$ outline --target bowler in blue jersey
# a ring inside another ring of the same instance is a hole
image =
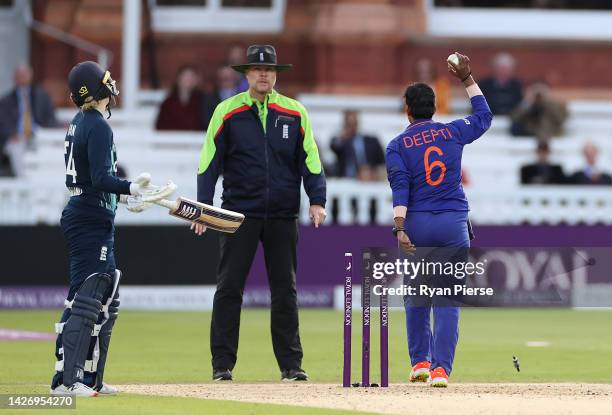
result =
[[[448,64],[449,72],[462,82],[471,101],[473,111],[470,116],[447,123],[440,123],[432,119],[436,109],[434,92],[430,86],[420,83],[410,85],[405,92],[406,113],[410,123],[406,129],[389,143],[386,152],[386,165],[393,198],[394,232],[401,248],[409,253],[417,247],[469,247],[471,230],[468,219],[469,206],[461,182],[461,159],[464,146],[471,143],[483,135],[491,125],[492,113],[480,89],[473,79],[468,56],[456,53],[456,61]],[[446,387],[451,373],[458,336],[459,307],[445,305],[415,306],[406,301],[408,344],[412,367],[411,382],[423,381],[437,387]],[[432,332],[430,318],[433,310],[434,323]]]

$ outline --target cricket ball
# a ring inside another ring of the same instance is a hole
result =
[[[451,63],[455,67],[459,65],[459,57],[456,55],[458,54],[452,53],[454,54],[449,55],[447,59],[447,62]]]

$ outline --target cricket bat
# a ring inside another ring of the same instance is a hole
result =
[[[176,201],[162,199],[153,203],[169,209],[169,214],[176,217],[190,222],[194,222],[202,224],[211,229],[228,233],[234,233],[240,226],[245,218],[243,214],[209,205],[188,199],[180,196]]]

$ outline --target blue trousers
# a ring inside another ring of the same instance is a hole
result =
[[[459,307],[428,305],[430,306],[411,306],[407,301],[406,306],[406,316],[408,347],[412,365],[424,361],[431,361],[431,368],[443,367],[449,376],[452,371],[454,357],[459,335]],[[413,212],[409,211],[404,226],[411,241],[417,247],[469,247],[470,243],[468,232],[467,218],[468,212],[451,211],[443,212]],[[430,322],[433,308],[433,330]]]
[[[70,264],[70,288],[67,300],[72,300],[79,287],[88,276],[94,273],[106,273],[112,276],[116,268],[114,252],[114,217],[107,215],[96,214],[84,209],[71,208],[69,204],[63,211],[60,223],[68,247]]]
[[[99,214],[88,210],[73,207],[69,204],[63,211],[60,223],[65,238],[69,253],[70,268],[69,291],[67,301],[73,300],[76,293],[86,278],[95,273],[106,273],[113,276],[116,268],[114,253],[114,222],[112,216]],[[57,359],[61,360],[62,335],[58,334],[56,341],[56,347],[55,354]],[[53,388],[60,384],[63,372],[56,372],[52,381]],[[71,309],[64,309],[59,322],[64,324],[70,316]],[[85,372],[84,382],[89,385],[93,385],[94,379],[90,372]],[[93,343],[89,353],[89,356],[93,350]]]

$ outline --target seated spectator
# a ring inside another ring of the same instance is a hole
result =
[[[416,82],[425,83],[434,89],[436,101],[436,114],[448,114],[450,106],[450,86],[448,78],[438,76],[437,72],[431,60],[424,58],[418,60],[416,64]]]
[[[340,135],[332,138],[330,146],[336,157],[336,162],[331,175],[348,178],[355,178],[361,181],[375,181],[384,179],[384,151],[377,137],[364,135],[359,132],[358,112],[347,109],[344,113],[344,124]],[[372,198],[369,202],[369,217],[372,224],[376,222],[377,210],[376,201]],[[331,214],[333,223],[337,223],[338,217],[338,201],[335,197],[331,202]],[[358,206],[357,199],[350,199],[350,205],[354,223],[356,223],[358,212]]]
[[[240,65],[244,62],[244,57],[246,54],[245,50],[242,46],[238,45],[234,45],[229,48],[227,59],[227,64],[226,66],[231,68],[232,65]],[[236,83],[235,88],[238,93],[242,92],[247,91],[249,87],[248,82],[244,74],[233,71],[236,77]]]
[[[202,131],[204,127],[201,120],[202,94],[199,88],[200,79],[196,70],[193,66],[187,65],[180,68],[177,73],[175,81],[169,94],[162,103],[156,120],[155,127],[158,130],[197,130]]]
[[[493,75],[480,81],[479,85],[494,115],[508,115],[518,106],[522,99],[522,82],[514,77],[515,65],[515,60],[509,53],[499,53],[494,59],[492,65]]]
[[[533,136],[540,140],[546,140],[552,137],[558,136],[563,134],[563,127],[568,115],[567,109],[565,103],[557,100],[553,97],[548,86],[542,83],[536,83],[529,87],[526,92],[525,97],[519,106],[512,112],[511,117],[513,122],[511,128],[511,134],[515,136]]]
[[[237,88],[238,73],[228,66],[224,66],[217,69],[214,89],[212,93],[207,94],[203,97],[202,110],[202,122],[206,129],[217,105],[224,100],[233,96],[240,92]]]
[[[383,149],[377,137],[364,135],[359,132],[358,115],[356,111],[348,110],[344,112],[344,123],[342,131],[339,136],[332,138],[330,147],[336,156],[335,176],[342,177],[356,178],[363,181],[370,181],[381,180],[383,177],[381,170],[385,162]]]
[[[582,170],[578,171],[571,175],[569,181],[571,184],[584,185],[612,185],[612,177],[600,169],[597,162],[599,151],[598,147],[589,142],[584,145],[583,150],[583,154],[587,165]]]
[[[520,172],[522,184],[562,184],[566,182],[566,177],[562,169],[561,165],[551,163],[549,159],[550,155],[550,148],[548,142],[542,141],[538,143],[536,150],[537,162],[523,166],[522,165]]]
[[[31,67],[26,64],[20,64],[15,71],[15,88],[6,95],[0,99],[0,175],[11,176],[21,176],[25,175],[24,155],[26,150],[33,145],[33,140],[39,127],[60,127],[56,118],[54,106],[47,92],[40,86],[32,83],[33,76]]]
[[[470,177],[466,169],[462,167],[461,172],[461,185],[465,187],[470,186],[471,182]]]

